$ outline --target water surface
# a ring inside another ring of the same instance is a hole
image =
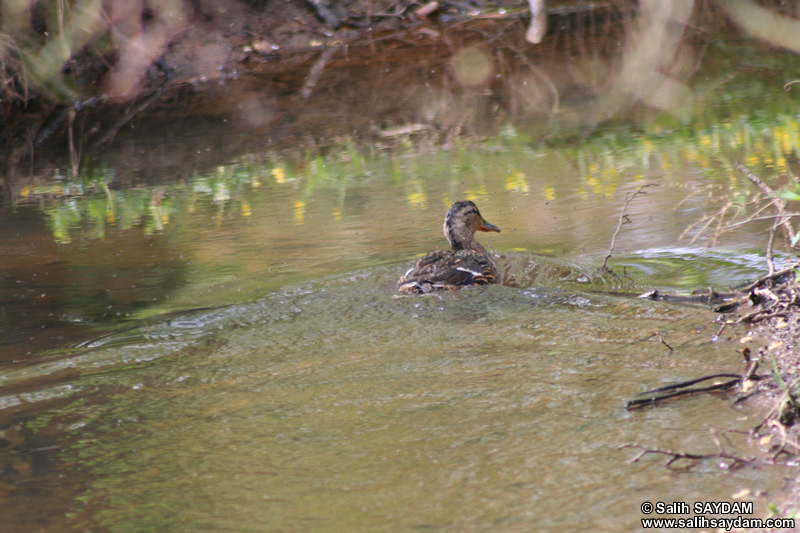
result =
[[[727,396],[698,396],[659,408],[627,412],[624,403],[644,390],[717,372],[743,372],[737,329],[718,337],[713,310],[635,299],[646,290],[726,289],[761,275],[767,222],[743,226],[707,249],[708,238],[678,240],[687,226],[726,207],[732,212],[753,198],[752,185],[731,170],[731,161],[744,160],[778,189],[799,152],[793,94],[780,94],[766,108],[755,79],[742,79],[727,92],[729,106],[705,107],[693,115],[638,109],[635,123],[620,121],[582,130],[579,142],[571,120],[546,144],[530,124],[536,113],[492,121],[471,136],[422,140],[412,135],[382,149],[358,144],[358,136],[340,138],[318,151],[272,150],[269,135],[242,145],[240,136],[187,130],[174,138],[120,139],[119,152],[139,155],[94,161],[74,176],[60,170],[19,190],[19,202],[2,212],[2,366],[0,372],[0,505],[4,519],[18,530],[405,530],[637,530],[642,501],[731,501],[745,489],[760,516],[766,516],[772,495],[782,488],[784,472],[766,467],[732,468],[724,460],[700,462],[683,471],[668,470],[659,456],[632,463],[630,444],[694,453],[714,453],[716,439],[745,457],[759,452],[740,435],[764,417],[745,404],[735,409]],[[470,198],[503,233],[478,236],[503,271],[504,284],[425,296],[397,296],[394,282],[417,256],[445,245],[440,223],[451,202]],[[650,185],[630,203],[610,261],[614,274],[599,272],[626,199],[644,185]],[[136,165],[153,153],[200,155],[177,167]],[[575,98],[566,115],[592,100]],[[199,148],[224,142],[219,152]],[[437,49],[425,61],[448,55]]]

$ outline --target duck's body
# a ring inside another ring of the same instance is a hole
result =
[[[476,205],[471,200],[454,203],[446,215],[443,232],[452,247],[452,251],[438,251],[430,253],[421,258],[398,280],[398,290],[403,293],[425,293],[439,289],[456,289],[470,285],[482,285],[494,283],[498,280],[497,270],[488,253],[474,238],[475,231],[487,231],[501,232],[499,228],[487,222],[481,215]]]

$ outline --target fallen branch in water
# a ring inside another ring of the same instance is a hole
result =
[[[720,452],[709,454],[697,454],[676,452],[665,450],[647,448],[638,444],[626,444],[618,447],[618,449],[629,448],[637,448],[642,451],[630,462],[633,463],[638,462],[641,458],[648,454],[660,454],[669,456],[670,458],[665,467],[672,469],[672,464],[680,460],[684,459],[696,461],[712,459],[728,459],[734,461],[728,468],[755,463],[757,458],[744,458],[736,456],[722,450]],[[692,465],[682,470],[689,470]]]
[[[651,397],[632,400],[626,404],[626,409],[630,410],[650,406],[654,406],[667,400],[703,393],[728,390],[748,380],[758,380],[762,377],[754,375],[758,365],[758,361],[752,361],[744,375],[729,373],[720,373],[662,387],[641,393],[636,396],[652,395]],[[699,383],[716,378],[733,378],[726,381],[709,386],[697,388],[687,388]]]
[[[626,405],[626,409],[634,409],[657,404],[670,399],[702,393],[717,391],[723,391],[734,387],[742,381],[742,376],[738,374],[726,373],[711,375],[696,379],[647,391],[639,394],[640,395],[654,394],[669,391],[675,391],[663,395],[633,400],[629,401]],[[685,388],[700,382],[721,377],[735,378],[725,382],[706,387],[689,389],[681,391],[676,389]]]
[[[632,194],[630,192],[626,193],[625,201],[621,212],[619,218],[617,226],[613,234],[608,252],[601,268],[602,271],[610,271],[607,267],[607,262],[612,256],[615,246],[616,239],[623,225],[632,222],[626,215],[626,210],[629,204],[634,198],[640,194],[648,194],[642,190],[650,186],[657,186],[657,184],[650,183],[643,185]]]

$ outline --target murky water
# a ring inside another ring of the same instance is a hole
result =
[[[717,396],[694,397],[657,409],[627,412],[623,404],[642,390],[714,373],[743,371],[736,331],[717,339],[711,310],[611,295],[656,289],[726,288],[759,275],[766,224],[745,226],[723,238],[724,247],[709,249],[678,237],[688,225],[722,208],[732,195],[747,198],[752,186],[729,170],[730,160],[747,159],[759,172],[784,171],[798,152],[794,114],[753,114],[739,122],[693,123],[666,136],[657,112],[643,116],[655,126],[636,135],[614,124],[576,146],[538,144],[510,124],[488,140],[435,150],[364,151],[345,140],[323,155],[301,159],[281,151],[238,154],[179,182],[116,191],[108,185],[123,161],[85,169],[80,190],[50,198],[41,189],[23,192],[40,198],[2,214],[2,286],[4,346],[0,373],[0,506],[5,521],[17,529],[302,531],[389,530],[621,531],[639,528],[642,501],[730,501],[745,488],[761,516],[783,482],[783,472],[703,461],[684,473],[665,469],[662,456],[630,462],[637,452],[625,444],[696,453],[716,452],[713,434],[744,457],[756,452],[734,431],[750,429],[761,414]],[[496,256],[505,284],[421,297],[398,297],[394,282],[416,255],[444,246],[440,222],[452,201],[471,198],[503,232],[479,237]],[[610,263],[617,275],[599,273],[626,196],[649,182],[654,185],[631,202]],[[63,191],[70,181],[62,176],[44,186]]]

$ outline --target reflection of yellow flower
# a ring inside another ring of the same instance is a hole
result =
[[[333,211],[333,218],[338,221],[342,219],[342,214],[341,209],[337,207]]]
[[[543,193],[546,201],[551,201],[556,199],[556,192],[553,186],[546,186],[543,190]]]
[[[294,201],[294,213],[295,219],[298,224],[303,224],[304,220],[305,202],[301,200]]]
[[[782,149],[784,153],[788,153],[792,151],[792,145],[790,136],[789,132],[782,128],[775,132],[780,140]]]
[[[487,192],[484,184],[476,191],[469,188],[466,192],[466,199],[471,201],[475,201],[482,196],[486,196]]]
[[[254,188],[258,188],[261,184],[260,179],[257,177],[253,177],[252,181],[251,182],[251,186]]]
[[[242,215],[246,217],[250,217],[252,213],[251,204],[247,201],[243,201],[241,205],[241,209]]]
[[[775,165],[776,169],[780,172],[786,172],[787,170],[787,162],[785,158],[782,154],[777,159],[775,163]]]
[[[595,193],[600,194],[602,193],[602,187],[601,183],[597,178],[593,176],[589,176],[587,179],[587,185],[592,188]]]
[[[284,168],[280,167],[276,167],[272,170],[272,174],[278,184],[284,184],[285,182],[285,172]]]
[[[413,207],[421,207],[425,205],[427,201],[427,197],[424,191],[417,191],[415,192],[410,192],[407,196],[407,200],[409,205]]]
[[[505,188],[510,191],[513,190],[520,191],[526,193],[529,191],[527,180],[524,174],[519,171],[509,175],[506,179]]]
[[[750,154],[746,159],[748,165],[757,165],[759,162],[759,158],[754,154]]]
[[[160,216],[161,223],[162,227],[163,225],[167,225],[169,222],[169,216],[168,212],[164,211],[163,211]]]
[[[24,186],[20,191],[20,197],[24,198],[28,196],[30,194],[31,190],[29,186]]]

